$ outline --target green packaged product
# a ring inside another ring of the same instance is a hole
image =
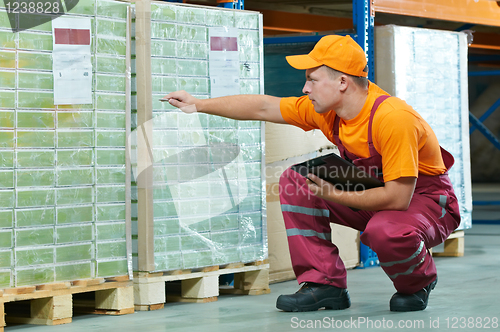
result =
[[[115,76],[99,74],[96,74],[95,83],[96,81],[96,88],[95,86],[96,91],[122,92],[125,92],[126,86],[126,81],[125,76]]]
[[[94,144],[94,132],[89,130],[83,131],[85,130],[74,130],[70,131],[57,131],[57,146],[60,148],[85,147],[92,147]]]
[[[121,260],[117,260],[102,262],[97,261],[97,277],[105,277],[121,275],[126,275],[128,272],[127,261],[128,260],[125,259]]]
[[[54,170],[17,170],[16,175],[16,187],[29,187],[50,186],[55,186],[55,179]]]
[[[92,228],[93,228],[91,224],[86,224],[84,225],[79,225],[75,226],[63,227],[56,226],[55,230],[56,234],[56,243],[59,244],[64,243],[87,242],[92,241],[92,234],[93,236]]]
[[[47,206],[51,206],[55,205],[55,189],[35,189],[31,190],[17,190],[17,207],[28,207]]]
[[[89,206],[81,206],[61,207],[57,207],[57,224],[77,223],[84,222],[93,222],[94,209],[93,204]]]
[[[13,243],[12,240],[12,230],[1,230],[0,233],[0,248],[11,248]]]
[[[151,55],[154,56],[167,57],[171,57],[176,56],[177,52],[177,46],[175,41],[167,40],[152,39],[151,42]]]
[[[24,91],[18,91],[18,108],[24,108],[39,109],[43,108],[48,109],[55,109],[54,103],[53,92]]]
[[[18,51],[18,69],[31,69],[48,70],[52,70],[53,62],[51,53],[42,53],[28,52]]]
[[[0,171],[0,188],[13,188],[14,186],[14,171]]]
[[[46,227],[42,228],[38,227],[39,228],[16,230],[15,237],[16,235],[16,247],[42,245],[54,244],[54,227]]]
[[[125,149],[96,149],[95,154],[96,152],[96,164],[102,166],[120,165],[124,165],[126,161],[125,158]],[[99,179],[99,173],[98,173],[97,179]]]
[[[10,30],[0,30],[0,48],[12,49],[16,49],[16,41],[18,37],[18,33],[14,33]]]
[[[93,112],[85,111],[75,112],[71,112],[66,111],[62,112],[57,112],[57,124],[58,128],[92,128],[94,125],[93,116]]]
[[[96,205],[96,221],[100,222],[107,221],[125,221],[125,203],[122,204],[104,204]]]
[[[0,127],[3,128],[7,128],[12,129],[14,128],[15,120],[15,113],[16,112],[7,110],[8,111],[0,111]]]
[[[107,184],[123,184],[125,181],[125,167],[118,167],[120,168],[112,167],[114,168],[108,167],[110,168],[97,168],[96,171],[96,183],[100,185]]]
[[[57,186],[73,186],[86,185],[90,185],[94,184],[94,172],[93,168],[78,168],[74,169],[57,169]]]
[[[66,262],[77,261],[89,260],[93,258],[93,244],[89,243],[87,244],[83,244],[67,246],[57,246],[55,249],[55,261],[58,263]]]
[[[96,239],[100,241],[108,240],[125,239],[126,237],[126,226],[124,222],[113,222],[115,223],[97,224],[96,227]]]
[[[58,166],[93,166],[93,149],[67,149],[61,150],[61,149],[57,151],[57,158]]]
[[[97,243],[97,259],[115,258],[122,257],[126,257],[127,253],[126,247],[126,243],[125,241],[121,241],[119,242],[113,242]]]
[[[33,167],[51,167],[55,166],[55,150],[18,150],[17,153],[17,160],[16,158],[18,168]]]
[[[17,72],[17,87],[20,89],[33,89],[52,90],[54,87],[54,76],[50,73],[25,72]]]
[[[52,264],[54,261],[54,248],[33,248],[31,249],[24,249],[15,251],[15,262],[16,266],[27,266],[47,264]]]
[[[126,21],[108,20],[100,18],[97,18],[96,23],[97,28],[96,29],[96,35],[102,35],[114,37],[121,37],[126,38],[126,32],[127,26]]]
[[[118,129],[125,128],[126,118],[125,113],[98,112],[100,111],[96,112],[96,126],[97,128],[101,128]]]
[[[15,278],[17,286],[25,286],[29,285],[49,283],[54,281],[54,267],[44,267],[42,268],[27,269],[17,270],[16,273],[16,278]]]
[[[126,59],[123,57],[119,57],[115,56],[111,57],[107,56],[97,55],[96,58],[96,72],[103,73],[125,73],[126,69]]]
[[[46,225],[55,225],[55,214],[53,206],[52,208],[24,209],[16,209],[16,226],[19,227],[41,226]]]
[[[127,13],[128,4],[122,2],[116,1],[96,0],[96,13],[98,16],[102,16],[120,19],[126,19]]]
[[[55,116],[55,112],[31,112],[17,111],[17,128],[30,128],[51,129],[55,128],[55,121],[54,123]]]
[[[52,34],[43,33],[19,32],[19,39],[18,44],[19,49],[32,50],[40,50],[51,51],[53,48],[53,41]]]
[[[96,203],[113,202],[124,202],[125,200],[126,193],[125,186],[107,186],[103,187],[96,187]]]
[[[57,201],[58,205],[72,205],[79,204],[94,203],[93,187],[89,187],[75,188],[70,187],[68,188],[57,188]]]
[[[11,71],[0,71],[0,88],[13,89],[16,87],[16,77],[15,72]]]
[[[96,49],[98,54],[105,54],[121,56],[126,56],[126,42],[125,38],[121,39],[109,38],[102,36],[97,36]]]
[[[16,104],[16,91],[0,90],[0,108],[15,108]],[[0,141],[1,143],[1,139],[0,137]]]
[[[96,131],[96,146],[99,147],[120,147],[125,146],[125,131],[103,131],[100,130]]]
[[[92,274],[92,262],[87,262],[85,263],[80,263],[76,264],[55,266],[56,281],[69,281],[94,277]]]
[[[8,210],[0,210],[0,227],[5,228],[9,228],[13,227],[14,216],[13,211],[12,209]]]
[[[126,97],[125,94],[102,94],[98,93],[96,99],[96,108],[99,110],[125,110]]]
[[[16,69],[16,53],[12,51],[7,51],[1,50],[0,53],[0,68]]]
[[[4,269],[7,268],[11,268],[12,264],[12,251],[10,250],[6,251],[0,251],[0,268]],[[2,277],[2,275],[1,277],[2,272],[0,272],[0,285],[2,285],[2,280],[1,282]]]

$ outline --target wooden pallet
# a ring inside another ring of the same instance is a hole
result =
[[[72,322],[73,312],[118,315],[134,313],[133,290],[133,284],[127,275],[113,278],[101,278],[78,280],[67,282],[4,289],[0,291],[0,332],[4,331],[5,323],[49,325],[58,325]]]
[[[440,252],[436,252],[433,247],[432,255],[435,257],[460,257],[464,256],[464,231],[456,231],[452,233],[444,243],[444,251]]]
[[[189,302],[204,303],[217,301],[219,294],[261,295],[270,293],[269,284],[269,262],[265,260],[246,264],[238,263],[221,266],[213,266],[195,270],[181,270],[155,273],[141,272],[134,273],[134,288],[135,310],[145,311],[162,309],[165,302]],[[234,274],[234,287],[219,286],[219,275]]]

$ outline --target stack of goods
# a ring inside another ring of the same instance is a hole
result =
[[[154,270],[161,271],[188,269],[239,262],[251,262],[267,258],[267,248],[265,218],[265,198],[263,184],[263,133],[259,122],[233,120],[202,114],[185,114],[159,99],[171,91],[185,90],[198,98],[209,98],[214,87],[210,70],[210,27],[226,28],[237,33],[237,48],[239,56],[239,87],[237,92],[244,94],[263,94],[261,16],[257,13],[154,2],[151,6],[151,60],[151,88],[146,98],[152,98],[152,140],[150,144],[152,150],[154,230]],[[137,187],[133,183],[132,192],[133,258],[134,270],[138,270],[141,258],[137,251],[141,241],[138,223],[148,222],[139,218]],[[133,94],[132,109],[136,108],[138,113],[132,114],[133,132],[139,133],[148,125],[136,123],[142,110],[134,106],[135,99]],[[133,92],[139,90],[133,85]],[[145,14],[137,12],[137,16]]]
[[[0,37],[0,287],[12,287],[88,278],[119,276],[129,274],[126,239],[125,204],[126,183],[125,179],[126,93],[126,37],[128,4],[101,0],[81,0],[67,14],[28,29],[20,29],[13,33],[4,3],[0,5]],[[54,105],[53,49],[54,38],[52,23],[67,18],[91,22],[92,103],[87,104]],[[43,14],[32,14],[30,19],[43,21]]]
[[[455,163],[449,173],[459,203],[462,220],[460,229],[470,228],[472,224],[472,197],[470,168],[468,86],[467,57],[468,47],[466,34],[455,32],[416,28],[392,26],[376,28],[376,59],[386,59],[378,62],[375,70],[377,84],[391,94],[403,99],[417,111],[432,127],[442,147],[451,153],[455,159]]]

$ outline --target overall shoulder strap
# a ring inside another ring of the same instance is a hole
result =
[[[372,125],[374,116],[376,111],[382,102],[391,96],[385,95],[378,97],[373,105],[372,109],[371,110],[369,122],[368,127],[368,142],[371,156],[372,154],[373,156],[372,149],[374,149],[373,145],[372,130]]]

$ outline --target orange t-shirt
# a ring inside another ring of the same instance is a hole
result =
[[[439,144],[434,132],[426,121],[410,106],[399,98],[391,97],[381,104],[375,114],[372,127],[372,136],[375,149],[382,157],[382,168],[385,182],[397,179],[401,177],[418,177],[419,173],[427,175],[439,175],[447,171],[442,158]],[[307,96],[282,98],[280,104],[281,114],[286,122],[299,127],[306,131],[319,128],[329,140],[334,143],[333,132],[335,114],[334,110],[321,114],[316,113],[312,104]],[[387,93],[370,81],[367,100],[359,114],[351,120],[340,119],[339,137],[345,148],[350,152],[362,158],[370,157],[367,141],[370,112],[376,98]]]

